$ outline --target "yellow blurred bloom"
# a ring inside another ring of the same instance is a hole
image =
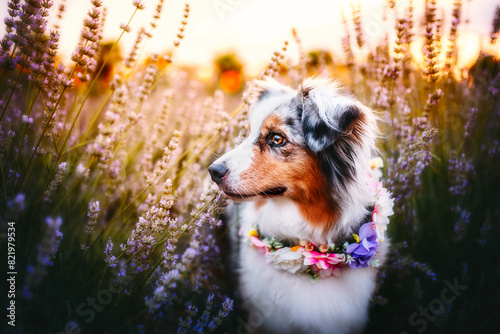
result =
[[[384,165],[383,161],[381,157],[375,157],[369,161],[370,166],[372,170],[379,168],[383,168],[384,166]]]

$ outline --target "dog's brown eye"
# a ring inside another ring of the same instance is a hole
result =
[[[269,144],[271,144],[273,146],[283,146],[286,142],[286,140],[282,135],[278,134],[272,134],[269,139]]]

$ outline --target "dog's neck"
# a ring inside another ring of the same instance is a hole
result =
[[[363,222],[368,210],[364,209],[360,210],[359,214],[355,215],[351,213],[345,217],[339,211],[339,217],[332,214],[326,214],[325,219],[337,219],[333,223],[326,221],[322,224],[332,226],[327,232],[322,226],[318,227],[318,221],[314,223],[308,220],[308,216],[303,214],[301,207],[292,200],[284,198],[275,198],[252,203],[247,203],[248,207],[244,215],[246,221],[249,226],[257,226],[263,235],[274,236],[280,239],[292,242],[297,242],[300,240],[307,240],[317,244],[329,243],[346,237]],[[350,218],[353,220],[349,222],[350,228],[338,228],[348,225],[341,220]],[[314,204],[317,205],[317,199]]]
[[[323,185],[319,182],[307,189],[307,192],[303,192],[299,198],[292,200],[297,207],[303,219],[324,233],[332,229],[340,217],[340,204],[332,199],[327,190]]]

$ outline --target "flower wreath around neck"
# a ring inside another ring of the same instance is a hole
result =
[[[379,156],[369,161],[373,173],[369,173],[369,189],[375,199],[370,221],[361,225],[357,234],[353,233],[351,238],[342,244],[328,244],[316,245],[306,240],[300,240],[298,245],[287,246],[275,237],[264,237],[260,235],[257,227],[253,227],[248,233],[249,244],[263,252],[267,262],[273,264],[275,268],[287,271],[293,274],[308,274],[312,277],[313,281],[331,276],[337,277],[341,276],[340,267],[347,265],[353,269],[369,267],[378,267],[379,261],[374,258],[377,253],[380,243],[384,242],[386,229],[389,222],[389,218],[393,213],[394,200],[391,195],[379,180],[382,174],[383,161]]]

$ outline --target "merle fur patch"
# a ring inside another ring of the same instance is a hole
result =
[[[354,105],[336,106],[330,110],[326,110],[325,113],[330,119],[326,120],[321,117],[319,109],[315,102],[310,98],[304,96],[302,110],[302,123],[305,140],[309,148],[315,152],[319,152],[327,148],[335,143],[339,137],[344,135],[349,134],[349,130],[354,121],[360,117],[361,113],[359,109]]]
[[[361,121],[362,117],[362,113],[355,105],[349,104],[345,105],[343,104],[338,105],[326,104],[331,110],[325,110],[321,113],[317,104],[310,98],[308,94],[302,97],[302,127],[306,145],[317,154],[321,169],[326,178],[336,184],[345,187],[346,183],[355,177],[355,158],[356,147],[359,143],[357,134],[353,134],[356,122]],[[327,120],[323,119],[322,115],[329,117]]]

